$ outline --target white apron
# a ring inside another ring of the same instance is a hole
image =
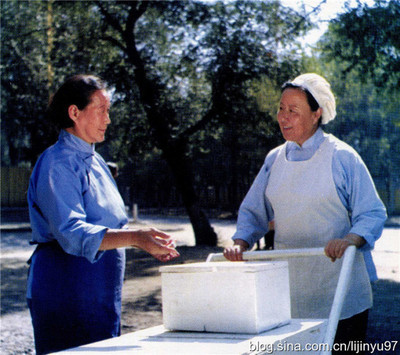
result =
[[[275,249],[283,249],[324,247],[329,240],[344,237],[349,231],[351,227],[348,212],[338,197],[332,174],[332,160],[336,138],[329,134],[312,158],[306,161],[287,161],[286,156],[286,144],[283,145],[272,167],[266,194],[274,210],[275,232]],[[339,275],[342,259],[332,262],[325,256],[318,256],[289,259],[292,318],[328,318]],[[344,303],[340,319],[348,318],[365,310],[372,306],[372,293],[369,279],[362,253],[357,251],[352,271],[349,288]]]

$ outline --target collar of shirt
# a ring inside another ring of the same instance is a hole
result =
[[[288,140],[286,147],[286,158],[290,161],[304,161],[310,159],[314,154],[317,150],[322,142],[323,142],[325,138],[324,133],[320,127],[319,127],[315,133],[309,139],[304,142],[302,146],[301,146],[294,142]]]
[[[64,130],[61,130],[59,137],[59,142],[64,145],[68,147],[81,153],[80,155],[85,159],[91,157],[95,154],[95,146],[94,144],[90,144],[86,142],[78,137]]]

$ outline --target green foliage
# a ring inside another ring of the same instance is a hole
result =
[[[132,54],[136,49],[148,78],[157,94],[155,103],[169,143],[194,162],[195,184],[200,190],[212,184],[219,185],[230,184],[235,208],[259,167],[265,154],[280,139],[274,119],[276,102],[267,105],[262,93],[265,87],[267,98],[276,100],[280,84],[301,70],[301,53],[297,38],[312,26],[304,13],[282,8],[277,1],[202,2],[198,1],[23,1],[12,0],[1,3],[2,29],[2,163],[12,165],[34,163],[38,155],[56,139],[56,132],[48,126],[44,119],[44,112],[49,97],[67,76],[80,72],[92,73],[102,76],[115,90],[111,115],[112,123],[107,134],[107,142],[98,148],[105,157],[117,161],[125,171],[124,175],[127,182],[134,177],[132,172],[147,171],[143,166],[151,165],[166,154],[155,132],[154,122],[148,121],[148,103],[143,101],[138,84],[137,67],[132,64]],[[135,48],[128,46],[128,40],[134,39]],[[242,180],[248,185],[237,191]]]
[[[330,23],[328,35],[322,42],[324,56],[329,60],[341,61],[347,64],[343,69],[344,75],[354,69],[360,73],[359,79],[371,78],[376,86],[383,88],[390,88],[399,92],[400,84],[400,4],[399,0],[378,0],[374,6],[370,7],[360,4],[355,8],[341,15]]]
[[[390,163],[395,157],[390,146],[394,145],[398,145],[400,141],[399,131],[394,126],[392,120],[394,112],[390,112],[391,101],[394,97],[385,96],[376,91],[374,85],[370,82],[361,84],[354,79],[357,74],[353,72],[346,81],[333,81],[332,85],[337,94],[338,108],[338,117],[330,126],[330,130],[347,142],[357,150],[363,158],[368,166],[372,175],[378,179],[382,177],[390,175],[390,170],[395,167]]]
[[[44,136],[46,131],[42,123],[43,111],[37,108],[47,102],[48,96],[43,84],[47,78],[47,68],[45,64],[47,57],[46,26],[45,17],[40,15],[45,11],[44,4],[40,2],[34,2],[28,7],[23,2],[8,1],[1,3],[1,45],[2,49],[1,54],[2,111],[2,164],[7,161],[11,164],[23,161],[30,160],[31,141],[39,145]],[[31,17],[32,21],[27,22],[26,19]]]
[[[358,151],[368,167],[377,187],[385,198],[389,213],[393,213],[395,189],[399,186],[400,166],[399,150],[400,146],[400,129],[399,124],[400,120],[399,89],[393,87],[393,81],[388,81],[383,85],[377,86],[377,80],[380,80],[375,72],[378,62],[371,63],[371,68],[368,72],[363,64],[350,66],[348,61],[343,61],[323,55],[319,68],[319,72],[327,77],[332,86],[337,102],[337,118],[327,126],[327,130],[347,142]],[[330,27],[322,42],[323,48],[329,43],[334,46],[336,43],[340,46],[347,42],[346,38],[338,37],[334,27]],[[358,46],[363,47],[363,39],[359,38]],[[365,37],[366,42],[370,41]]]
[[[56,132],[45,122],[44,113],[48,98],[67,76],[80,72],[87,72],[102,76],[114,89],[113,103],[106,143],[98,147],[106,159],[117,161],[122,171],[120,179],[133,195],[168,203],[169,198],[151,190],[167,190],[172,184],[172,169],[164,160],[168,145],[184,156],[184,162],[192,170],[194,187],[210,206],[221,207],[220,196],[228,194],[228,205],[235,210],[258,170],[266,153],[282,140],[275,120],[276,106],[279,100],[281,83],[305,71],[317,72],[328,78],[336,95],[338,104],[338,118],[327,128],[356,148],[367,163],[373,176],[383,181],[392,181],[399,170],[399,90],[400,85],[399,50],[400,17],[398,1],[377,1],[374,6],[361,5],[348,11],[332,21],[320,45],[321,56],[305,57],[297,39],[313,27],[305,13],[282,7],[278,1],[56,1],[24,1],[10,0],[1,2],[1,121],[2,165],[32,165],[40,153],[56,140]],[[139,83],[137,67],[132,61],[134,55],[138,56],[151,87],[154,104],[167,144],[161,144],[153,121],[149,120],[148,102],[144,102]],[[182,202],[174,189],[177,204]],[[210,203],[211,192],[215,195]]]
[[[2,65],[1,70],[2,98],[1,108],[2,116],[2,146],[8,149],[2,149],[2,163],[7,162],[13,166],[25,162],[34,163],[38,155],[48,146],[55,141],[57,133],[45,120],[44,113],[49,97],[65,78],[75,73],[86,72],[102,75],[115,60],[114,52],[105,47],[99,47],[95,37],[99,27],[99,18],[94,12],[94,5],[89,2],[30,1],[30,2],[10,0],[1,2],[2,27],[1,50]]]

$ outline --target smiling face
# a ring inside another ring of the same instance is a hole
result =
[[[319,107],[317,111],[312,111],[308,103],[306,94],[302,90],[294,88],[288,88],[283,91],[277,116],[278,122],[283,136],[286,140],[295,142],[301,146],[304,142],[314,134],[318,127],[318,122],[323,110]]]
[[[97,143],[104,141],[106,130],[111,121],[109,117],[110,103],[110,98],[108,94],[105,90],[97,90],[92,95],[89,103],[83,110],[79,110],[76,105],[71,105],[68,110],[69,116],[74,122],[74,126],[66,130],[90,144]]]

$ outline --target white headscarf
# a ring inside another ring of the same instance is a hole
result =
[[[308,90],[315,99],[319,105],[322,109],[322,114],[321,123],[326,124],[335,118],[336,114],[336,102],[329,83],[325,79],[319,75],[314,73],[306,73],[308,74],[303,74],[297,77],[292,81],[290,83],[296,86],[299,86]]]

